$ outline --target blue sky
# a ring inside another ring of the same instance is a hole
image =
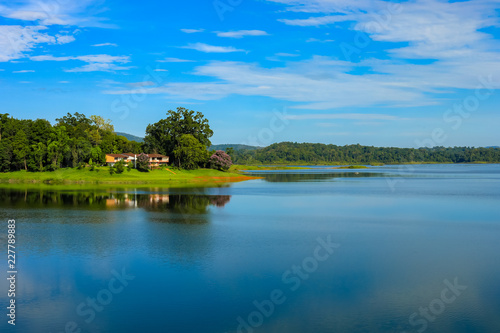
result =
[[[500,0],[446,1],[435,0],[397,1],[362,0],[202,0],[172,1],[36,0],[0,1],[0,113],[8,113],[18,118],[43,118],[53,121],[69,112],[100,115],[113,121],[115,130],[143,136],[146,126],[164,117],[167,110],[181,106],[201,112],[209,119],[214,133],[212,143],[240,143],[264,146],[274,142],[286,141],[406,147],[431,146],[477,146],[500,145],[499,114],[500,90]]]

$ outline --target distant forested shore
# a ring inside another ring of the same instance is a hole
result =
[[[396,164],[419,163],[500,163],[500,148],[448,147],[418,148],[399,148],[364,146],[358,144],[341,146],[330,144],[282,142],[258,149],[235,149],[229,152],[234,164],[256,165],[261,164],[311,165],[368,164]]]

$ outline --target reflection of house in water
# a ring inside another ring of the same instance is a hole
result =
[[[185,209],[192,210],[199,212],[204,212],[208,206],[212,205],[218,207],[223,207],[230,201],[231,195],[212,195],[172,194],[126,194],[118,193],[116,194],[109,194],[109,196],[105,198],[106,207],[110,209],[117,208],[123,208],[132,207],[156,210],[164,211],[187,210]]]
[[[149,201],[152,203],[169,203],[169,199],[170,197],[169,195],[153,194],[155,195],[150,195]]]

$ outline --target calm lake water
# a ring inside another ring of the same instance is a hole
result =
[[[7,324],[8,285],[5,278],[0,281],[1,332],[160,332],[441,332],[500,332],[500,165],[416,165],[406,166],[374,167],[364,170],[344,170],[318,167],[310,170],[254,173],[265,178],[218,188],[192,189],[142,188],[85,189],[66,191],[46,189],[0,189],[0,210],[2,218],[1,246],[6,253],[7,219],[15,219],[17,240],[16,329]],[[5,277],[7,270],[5,254],[1,266]]]

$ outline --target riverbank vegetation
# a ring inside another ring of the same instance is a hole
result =
[[[286,165],[344,165],[361,164],[372,165],[395,164],[426,163],[500,163],[500,148],[449,147],[420,148],[416,149],[410,148],[394,148],[353,145],[339,146],[330,144],[281,142],[259,149],[236,149],[230,153],[234,164],[257,165],[281,164]]]

